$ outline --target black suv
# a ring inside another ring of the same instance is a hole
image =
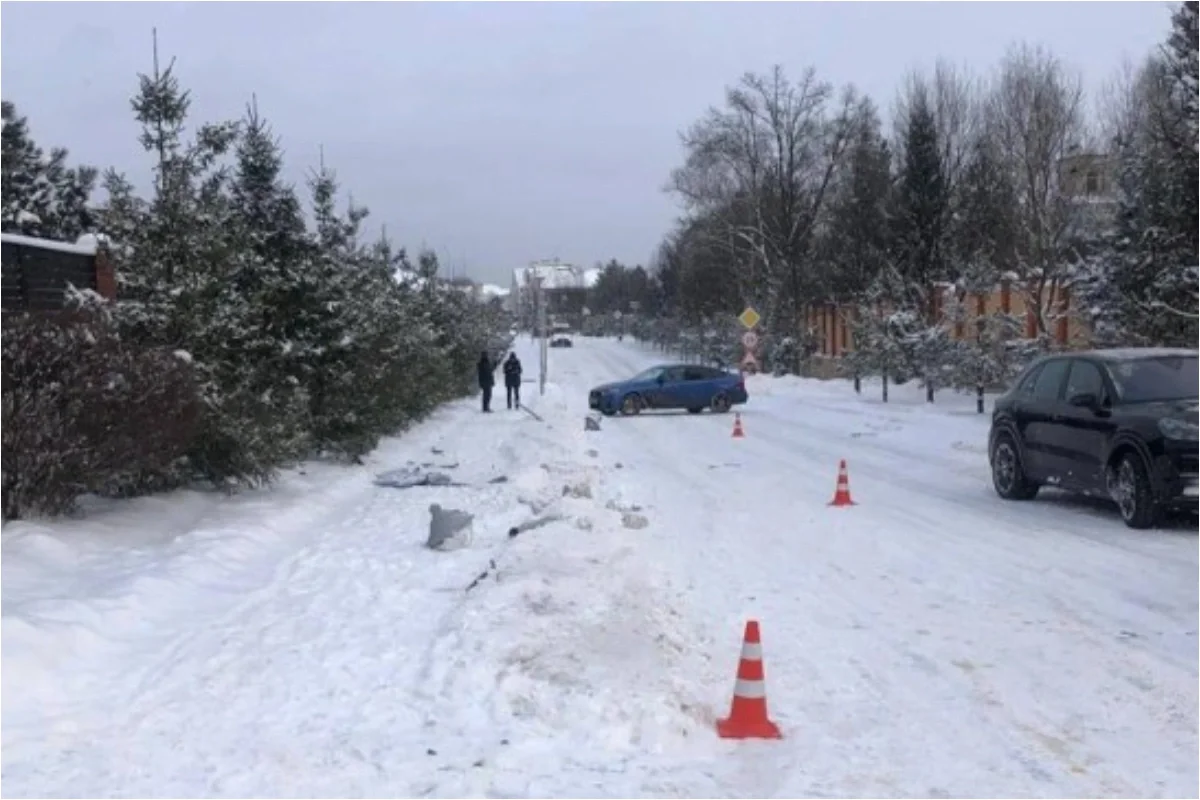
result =
[[[996,399],[989,438],[989,450],[994,488],[1003,499],[1019,500],[1032,499],[1042,485],[1111,498],[1117,503],[1124,522],[1131,528],[1153,528],[1167,508],[1197,506],[1197,438],[1198,351],[1185,349],[1133,348],[1058,354],[1041,358],[1029,366],[1006,394]]]

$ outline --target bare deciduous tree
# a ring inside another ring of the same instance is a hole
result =
[[[1083,90],[1079,76],[1070,72],[1053,54],[1039,47],[1019,44],[1007,53],[988,99],[985,117],[1016,188],[1017,274],[1026,302],[1035,315],[1039,333],[1048,333],[1049,302],[1053,291],[1066,277],[1069,265],[1067,247],[1079,216],[1086,211],[1074,182],[1063,180],[1064,158],[1076,152],[1086,139]]]
[[[798,327],[813,283],[806,280],[813,233],[827,198],[830,181],[848,146],[855,103],[852,91],[846,90],[832,111],[835,93],[831,85],[818,79],[811,68],[793,83],[777,65],[768,75],[747,74],[727,94],[724,108],[713,108],[682,137],[688,154],[685,164],[674,172],[668,188],[680,195],[691,213],[709,218],[711,245],[726,254],[736,272],[743,297],[759,306],[772,320]]]

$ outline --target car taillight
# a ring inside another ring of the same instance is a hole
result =
[[[738,383],[737,384],[737,388],[741,391],[745,392],[745,386],[744,379],[739,379]]]

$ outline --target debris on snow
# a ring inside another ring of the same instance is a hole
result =
[[[530,409],[525,405],[521,405],[520,408],[532,417],[540,422],[544,422],[545,420],[535,412]]]
[[[648,518],[643,515],[629,512],[622,514],[622,525],[628,529],[643,529],[647,527],[649,523]]]
[[[588,415],[585,419],[585,423],[584,427],[585,431],[599,431],[601,430],[599,417],[595,415]]]
[[[378,474],[374,482],[378,486],[403,489],[421,486],[440,487],[461,487],[467,484],[454,482],[445,472],[427,471],[422,468],[410,467],[404,467]]]
[[[435,503],[429,506],[431,518],[426,546],[431,549],[443,551],[460,549],[469,545],[473,535],[473,515],[457,509],[443,509],[439,504]]]
[[[522,533],[527,532],[554,522],[565,519],[562,514],[550,514],[521,523],[517,526],[510,529],[508,533],[509,538],[514,538]]]
[[[581,499],[585,498],[589,499],[593,497],[592,490],[590,485],[587,481],[582,481],[574,484],[564,485],[562,491],[562,495]]]
[[[495,574],[498,580],[498,574],[495,573],[496,567],[496,562],[494,559],[490,559],[488,568],[483,571],[466,587],[465,591],[469,592],[470,591],[491,575]]]

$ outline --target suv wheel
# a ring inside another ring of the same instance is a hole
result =
[[[620,410],[622,414],[627,416],[639,414],[642,408],[642,401],[639,395],[635,394],[629,394],[624,397],[621,406]]]
[[[1134,529],[1146,529],[1154,527],[1159,520],[1160,512],[1143,459],[1135,453],[1125,453],[1110,478],[1109,492],[1117,504],[1122,518],[1127,526]]]
[[[724,413],[729,411],[732,405],[728,397],[723,393],[719,393],[711,399],[711,407],[714,412],[720,413]]]
[[[1028,500],[1034,498],[1040,489],[1039,485],[1029,480],[1024,471],[1017,445],[1010,434],[1005,433],[999,436],[993,450],[991,458],[991,466],[993,485],[998,495],[1007,500]]]

